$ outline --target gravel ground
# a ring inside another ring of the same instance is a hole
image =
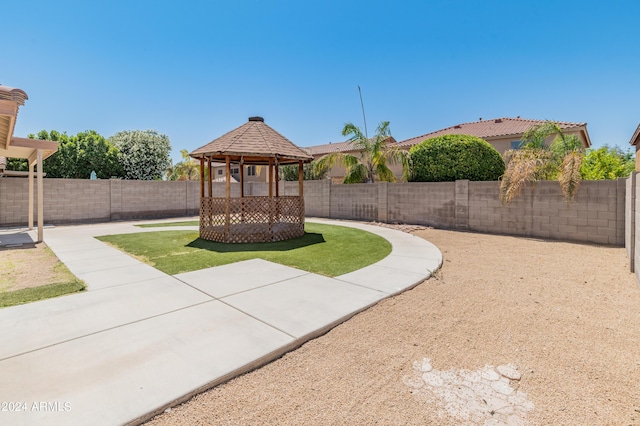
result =
[[[382,302],[270,364],[199,395],[149,422],[153,425],[275,425],[342,424],[355,425],[496,424],[500,419],[487,410],[474,416],[449,410],[457,403],[455,393],[440,391],[420,383],[435,380],[445,387],[482,374],[495,375],[493,367],[509,365],[522,374],[518,381],[503,379],[502,389],[521,397],[523,407],[518,418],[507,418],[512,424],[615,425],[640,424],[640,293],[623,248],[616,248],[420,228],[413,232],[437,245],[444,255],[443,268],[431,279],[406,292]]]

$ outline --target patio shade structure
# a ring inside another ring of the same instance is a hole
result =
[[[247,243],[277,241],[303,236],[304,230],[303,164],[312,161],[312,157],[265,123],[263,117],[250,117],[248,122],[190,153],[190,156],[200,161],[200,238],[227,243]],[[244,196],[244,167],[249,165],[268,167],[268,196]],[[280,165],[298,164],[299,191],[297,196],[279,196],[278,169]],[[215,161],[226,164],[225,197],[213,197],[212,186],[212,166]],[[231,198],[231,164],[239,165],[240,175],[240,197]],[[208,194],[205,195],[205,166],[208,166]]]
[[[42,161],[57,151],[58,143],[53,141],[39,140],[15,137],[13,136],[18,110],[28,98],[27,94],[20,89],[0,85],[0,157],[6,157],[27,159],[29,167],[28,181],[29,194],[28,199],[28,228],[33,230],[34,215],[34,168],[37,164],[37,241],[41,242],[43,238],[44,213],[43,202],[44,191],[43,186],[43,172]],[[0,163],[6,164],[6,161]]]

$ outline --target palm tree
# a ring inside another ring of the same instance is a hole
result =
[[[506,151],[504,155],[506,166],[506,170],[500,185],[500,199],[506,205],[519,195],[523,188],[529,183],[533,184],[541,180],[558,180],[566,201],[573,200],[581,181],[580,167],[583,159],[585,150],[579,138],[575,135],[565,135],[556,123],[548,121],[533,127],[523,135],[523,143],[520,149]],[[546,143],[550,136],[555,136],[551,143]]]
[[[188,152],[185,148],[180,151],[182,160],[174,165],[169,167],[167,171],[168,179],[171,180],[199,180],[199,172],[200,166],[198,162],[189,156]]]
[[[375,136],[371,138],[367,138],[358,127],[351,123],[346,123],[342,131],[343,136],[351,135],[352,148],[358,152],[356,154],[334,153],[327,154],[317,160],[314,166],[318,171],[331,168],[338,160],[346,167],[346,174],[342,183],[374,183],[376,175],[380,181],[394,182],[395,177],[389,166],[401,162],[405,171],[408,158],[408,152],[386,142],[391,135],[388,121],[382,121],[377,128]]]

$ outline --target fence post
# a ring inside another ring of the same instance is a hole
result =
[[[455,180],[455,228],[467,230],[469,227],[469,180]]]
[[[332,183],[331,179],[324,179],[322,187],[322,216],[326,218],[331,218],[331,189]]]
[[[377,216],[376,220],[379,222],[386,223],[388,222],[388,182],[377,182]]]
[[[111,178],[110,181],[110,221],[122,220],[122,180],[117,178]]]
[[[636,200],[637,196],[636,191],[637,190],[636,183],[636,175],[639,173],[634,171],[630,175],[626,182],[625,213],[625,243],[629,260],[630,272],[635,272],[635,252],[636,218]]]

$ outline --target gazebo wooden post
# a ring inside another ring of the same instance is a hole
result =
[[[277,158],[275,160],[275,194],[276,198],[279,197],[279,166]]]
[[[303,195],[303,184],[304,176],[303,165],[303,161],[299,160],[298,181],[299,179],[299,193],[298,195],[302,197]]]
[[[273,198],[273,184],[274,180],[273,175],[274,167],[273,162],[273,158],[269,158],[269,198],[269,221],[268,225],[269,229],[269,232],[272,232],[272,228],[274,219],[274,206],[275,204]]]
[[[213,184],[212,186],[213,181],[212,177],[213,173],[212,163],[212,158],[209,156],[206,163],[208,166],[208,171],[207,175],[208,185],[207,189],[208,197],[208,207],[207,211],[209,212],[208,222],[206,223],[213,224],[213,208],[212,210],[213,202]]]
[[[275,161],[275,198],[276,196],[275,203],[275,218],[274,220],[279,222],[281,220],[280,217],[280,211],[279,188],[279,166],[278,159],[276,156]]]
[[[240,198],[241,222],[245,223],[244,222],[244,206],[245,208],[243,197],[244,199],[244,157],[241,156],[239,166],[239,170],[240,174],[239,178],[240,190]]]
[[[208,164],[208,197],[212,199],[213,193],[212,189],[213,177],[213,170],[212,165],[213,163],[211,157],[209,157],[207,162]]]
[[[230,158],[228,155],[225,157],[226,167],[226,189],[225,212],[225,237],[228,241],[230,233],[230,214],[231,192],[231,180],[230,182],[231,174],[231,169]]]
[[[305,216],[304,207],[303,189],[304,173],[304,168],[303,170],[304,165],[303,161],[299,160],[298,176],[299,184],[298,196],[302,205],[303,206],[300,214],[300,218],[304,224],[304,214]]]
[[[200,191],[201,203],[202,205],[202,200],[204,197],[205,192],[204,189],[204,171],[205,161],[204,157],[200,157]]]
[[[268,182],[269,186],[269,198],[273,197],[273,159],[269,157],[269,166],[268,164],[269,172]]]

